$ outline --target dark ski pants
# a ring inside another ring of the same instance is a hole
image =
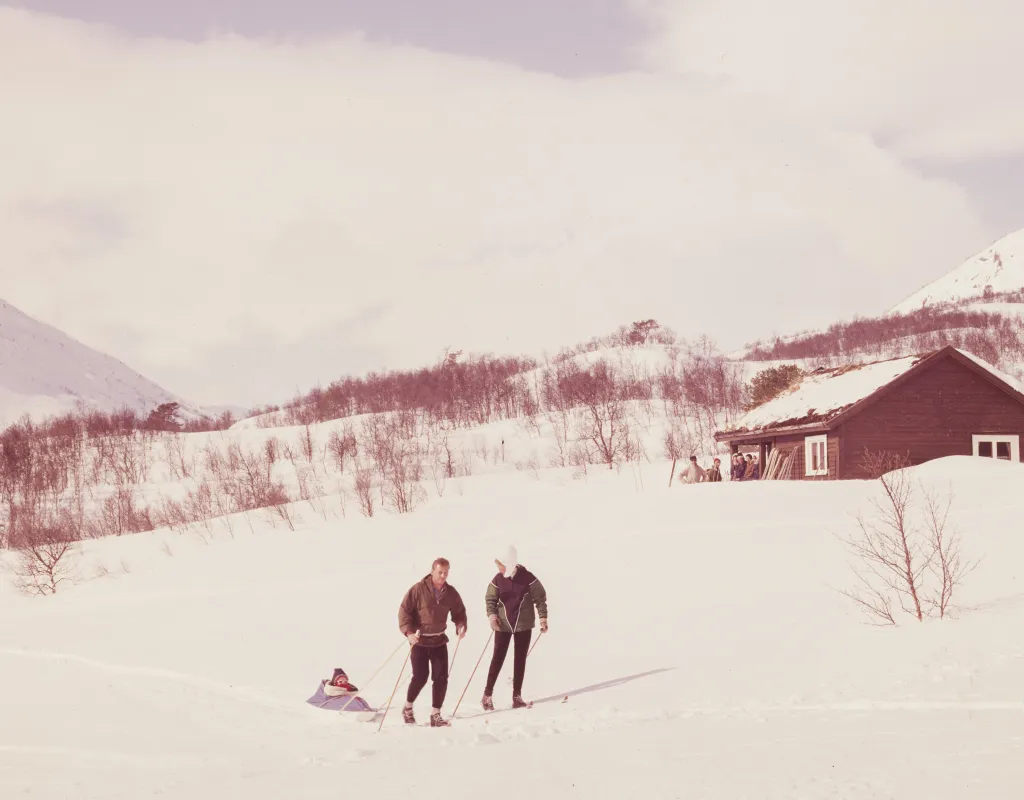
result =
[[[432,678],[432,708],[440,709],[445,699],[448,681],[448,649],[446,645],[431,647],[425,647],[421,645],[413,645],[410,657],[412,668],[412,677],[407,694],[407,702],[413,703],[428,681],[428,671]]]
[[[525,673],[526,661],[532,634],[532,628],[513,634],[509,632],[494,632],[494,648],[485,690],[485,696],[492,696],[494,687],[505,660],[511,641],[515,638],[513,676],[513,696],[521,695]]]

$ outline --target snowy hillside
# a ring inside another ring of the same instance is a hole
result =
[[[1024,544],[1013,523],[1024,511],[1022,465],[957,456],[912,470],[928,488],[955,491],[952,517],[962,533],[965,557],[985,559],[957,598],[968,610],[956,619],[920,623],[901,613],[899,628],[870,627],[840,590],[854,585],[847,556],[833,534],[848,535],[878,489],[875,483],[764,482],[667,487],[664,460],[573,478],[569,470],[499,470],[457,478],[416,513],[363,516],[331,494],[322,504],[294,503],[294,530],[261,514],[180,534],[164,531],[85,542],[78,566],[81,581],[45,598],[20,597],[4,579],[0,623],[0,783],[8,796],[140,799],[402,797],[469,799],[506,785],[525,797],[762,798],[1010,798],[1024,785],[1024,761],[1019,756],[1024,645],[1008,633],[1024,627],[1024,596],[1017,580]],[[469,634],[456,651],[443,712],[448,718],[466,692],[451,728],[426,728],[430,685],[416,704],[419,726],[404,726],[399,709],[409,678],[395,613],[402,595],[439,554],[452,560],[450,579],[469,607]],[[496,712],[482,717],[479,702],[491,652],[483,599],[495,556],[510,541],[548,589],[550,627],[529,658],[524,692],[535,708],[510,712],[510,656],[496,685]],[[383,727],[305,704],[332,668],[343,667],[371,705],[382,708],[398,690]]]
[[[1000,239],[984,250],[930,284],[916,292],[892,308],[890,313],[908,313],[927,305],[982,297],[987,289],[994,294],[1024,290],[1024,228]]]
[[[164,402],[180,402],[183,410],[195,412],[181,399],[142,376],[111,356],[96,351],[71,338],[54,327],[36,320],[0,299],[0,428],[7,426],[26,413],[37,419],[70,411],[80,402],[88,407],[110,412],[124,406],[140,411],[149,411]]]
[[[642,345],[602,347],[597,349],[567,356],[557,362],[542,358],[535,359],[542,365],[534,369],[528,369],[516,375],[537,396],[546,371],[557,371],[558,367],[571,363],[584,370],[591,368],[601,362],[616,374],[619,379],[635,381],[656,381],[659,375],[678,369],[680,358],[679,348],[655,343],[647,343]],[[287,408],[240,418],[230,426],[234,430],[287,426],[296,423],[288,420],[292,415]],[[730,364],[736,371],[737,376],[745,374],[745,365],[741,363]]]

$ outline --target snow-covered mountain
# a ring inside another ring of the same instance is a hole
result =
[[[0,298],[0,427],[5,427],[27,413],[35,419],[72,410],[79,401],[88,407],[110,412],[124,406],[141,411],[148,411],[164,402],[179,402],[185,412],[198,413],[197,409],[114,358],[83,345],[52,326],[36,320]]]
[[[970,258],[954,269],[911,295],[891,309],[891,313],[909,313],[924,306],[984,297],[987,291],[994,293],[1010,292],[1024,289],[1024,228],[998,240],[981,252]]]

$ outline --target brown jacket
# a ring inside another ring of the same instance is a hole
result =
[[[398,617],[400,631],[406,636],[420,631],[420,645],[427,647],[441,646],[449,642],[445,632],[449,613],[455,626],[466,626],[468,621],[466,608],[457,590],[447,582],[441,589],[439,599],[435,598],[432,576],[428,574],[425,578],[412,586],[404,596],[399,608]]]

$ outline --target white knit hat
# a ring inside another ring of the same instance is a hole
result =
[[[516,548],[510,545],[496,556],[496,560],[506,567],[505,578],[512,578],[517,569],[518,561],[518,556]]]

